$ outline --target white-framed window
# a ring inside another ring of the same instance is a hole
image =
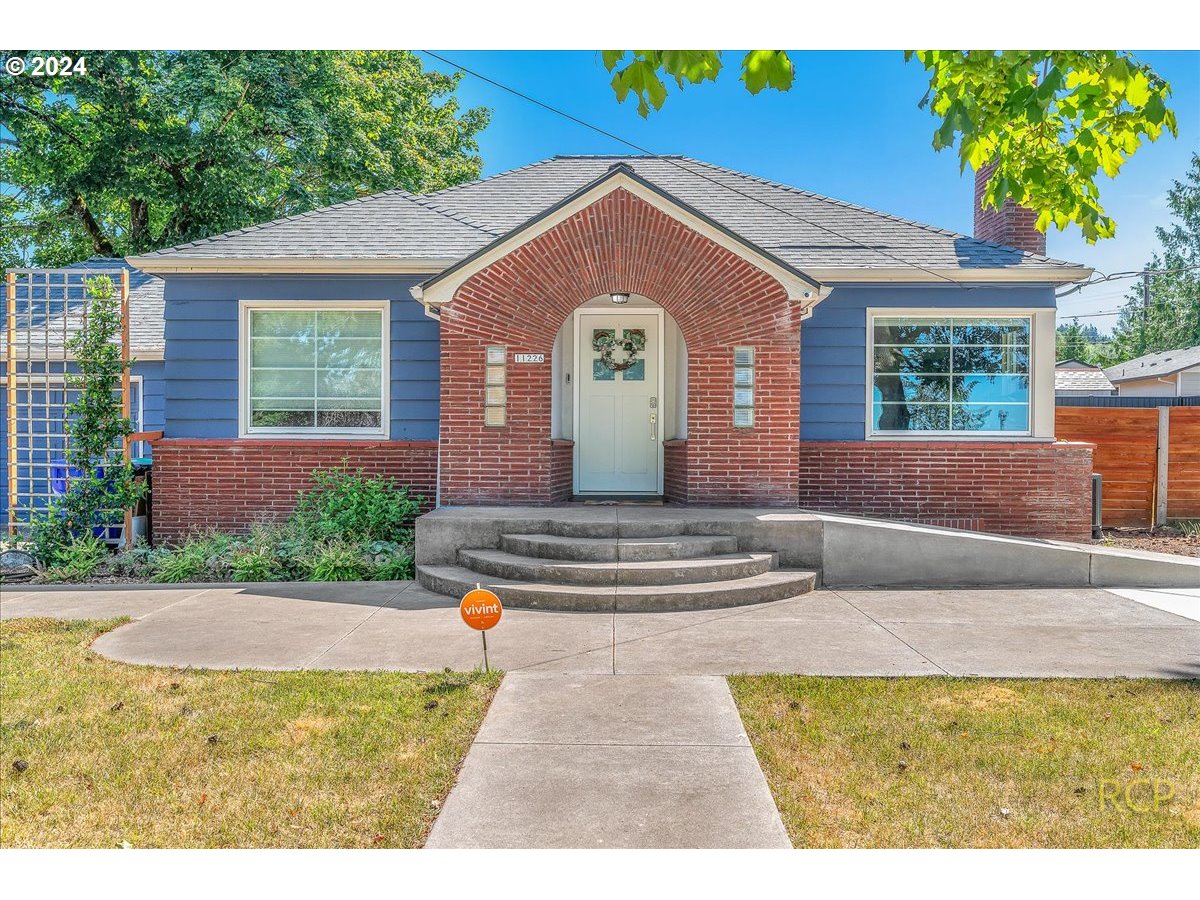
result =
[[[915,314],[880,310],[868,315],[869,351],[868,362],[869,434],[873,436],[1028,436],[1033,434],[1033,316],[1026,314],[943,314],[932,311]]]
[[[314,435],[385,436],[388,428],[389,308],[386,301],[242,302],[241,307],[240,351],[241,361],[241,419],[243,435],[308,436]]]

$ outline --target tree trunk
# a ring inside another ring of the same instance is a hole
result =
[[[135,253],[141,252],[147,249],[151,240],[149,229],[149,205],[147,201],[137,197],[129,199],[130,221],[130,252]]]
[[[113,257],[117,255],[113,244],[89,210],[82,196],[76,195],[68,207],[68,211],[79,219],[92,242],[94,253],[102,257]]]

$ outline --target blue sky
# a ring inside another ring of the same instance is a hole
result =
[[[916,106],[928,81],[917,63],[906,64],[898,51],[793,51],[797,72],[791,92],[749,95],[735,76],[740,53],[726,53],[727,74],[717,82],[672,93],[663,109],[642,121],[631,100],[617,105],[597,51],[445,51],[441,55],[658,153],[680,153],[884,211],[969,234],[972,226],[972,175],[960,175],[954,151],[933,152],[930,143],[935,119]],[[1048,254],[1111,272],[1142,268],[1156,244],[1153,228],[1166,220],[1165,193],[1186,169],[1191,152],[1200,147],[1200,51],[1149,51],[1138,54],[1172,84],[1180,137],[1143,146],[1115,180],[1102,182],[1102,203],[1118,223],[1118,236],[1090,248],[1074,229],[1048,234]],[[492,107],[494,119],[479,141],[488,175],[558,154],[631,152],[618,143],[467,75],[458,90],[462,103]],[[1076,315],[1108,331],[1117,317],[1085,315],[1119,307],[1130,282],[1124,281],[1095,286],[1061,301],[1060,318]],[[448,72],[450,68],[425,56],[427,67]]]

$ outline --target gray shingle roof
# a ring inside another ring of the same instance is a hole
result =
[[[164,283],[162,279],[129,265],[122,259],[97,257],[48,272],[79,270],[111,272],[113,280],[117,281],[121,268],[130,271],[130,341],[132,353],[161,356],[165,348],[164,329]],[[25,316],[18,316],[17,350],[27,345],[34,349],[61,350],[66,339],[78,329],[73,315],[66,329],[60,315],[50,321],[30,329],[23,328]],[[24,307],[27,285],[31,286],[35,303],[46,297],[47,283],[34,274],[30,280],[18,274],[17,291],[19,305]],[[63,293],[70,290],[73,297],[78,279],[72,276],[69,289],[61,278],[52,280],[48,289],[52,300],[60,300]],[[0,355],[5,351],[7,339],[7,328],[0,331]]]
[[[1055,391],[1115,391],[1114,386],[1100,368],[1066,368],[1056,367],[1055,374]]]
[[[1161,377],[1195,366],[1200,366],[1200,345],[1192,347],[1149,354],[1103,370],[1111,382],[1118,383],[1135,379]]]
[[[455,215],[430,209],[418,197],[400,190],[392,190],[147,254],[145,258],[326,259],[456,259],[466,255],[493,239],[494,235],[458,219]]]
[[[911,266],[938,268],[1060,268],[1072,265],[933,227],[685,157],[641,156],[565,156],[549,159],[471,183],[423,195],[391,191],[161,251],[147,256],[181,258],[460,259],[476,251],[598,178],[616,163],[626,163],[642,178],[764,250],[798,268],[893,268]]]

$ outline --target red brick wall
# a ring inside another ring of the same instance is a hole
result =
[[[1027,251],[1034,254],[1044,256],[1046,252],[1046,236],[1036,228],[1036,213],[1008,199],[999,210],[989,207],[984,209],[981,204],[982,198],[993,169],[992,165],[985,165],[976,171],[974,198],[974,237]]]
[[[802,442],[799,457],[799,503],[802,508],[870,516],[957,528],[1071,540],[1086,540],[1090,538],[1092,445],[1067,443],[1042,444],[874,441],[870,442]]]
[[[551,359],[555,336],[568,315],[580,304],[611,291],[635,292],[655,301],[675,318],[688,350],[688,439],[686,483],[690,502],[794,505],[797,486],[794,462],[798,443],[800,312],[771,276],[620,188],[469,278],[441,312],[443,479],[443,503],[547,503],[557,498],[551,443]],[[490,429],[483,424],[485,347],[505,345],[511,362],[513,353],[543,353],[545,363],[508,365],[508,426]],[[756,425],[750,429],[732,428],[732,347],[753,346],[756,352]]]
[[[681,503],[688,503],[687,462],[687,440],[676,439],[664,441],[664,498],[669,501]]]
[[[574,441],[556,439],[551,441],[551,501],[569,501],[572,493]]]
[[[437,442],[372,441],[164,439],[154,443],[153,490],[153,539],[158,543],[174,543],[190,532],[211,529],[243,531],[256,521],[283,519],[292,511],[299,491],[311,485],[311,470],[341,466],[344,459],[351,468],[361,468],[372,474],[391,476],[433,502],[436,486]]]

